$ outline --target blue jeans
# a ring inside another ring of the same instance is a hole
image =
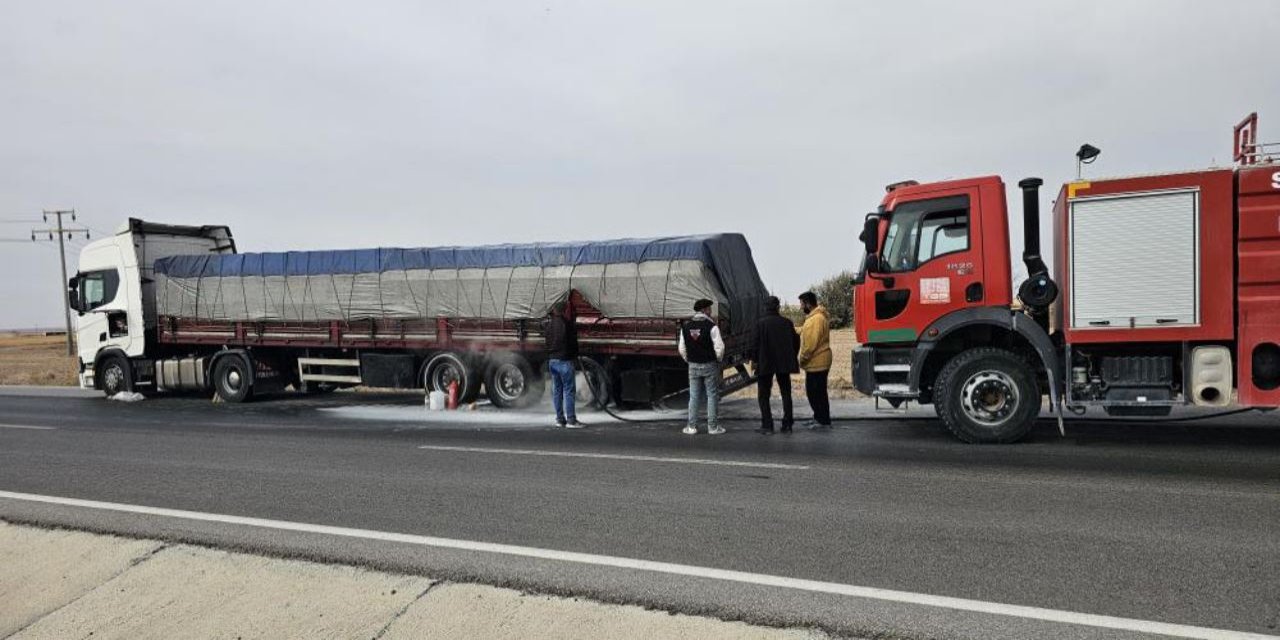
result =
[[[706,398],[707,427],[711,429],[717,427],[717,415],[722,375],[721,365],[717,362],[710,363],[689,363],[688,368],[689,389],[688,426],[696,427],[698,416],[703,401],[704,389]]]
[[[576,387],[574,363],[570,360],[563,360],[551,359],[548,366],[552,381],[552,400],[556,415],[557,422],[562,423],[576,421],[575,399],[576,393]]]

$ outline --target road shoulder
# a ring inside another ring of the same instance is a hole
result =
[[[626,637],[795,639],[828,637],[812,630],[784,630],[580,599],[528,594],[509,589],[297,560],[279,559],[199,547],[5,523],[0,523],[0,602],[0,636],[27,640],[70,637],[119,638],[164,637],[570,638]]]

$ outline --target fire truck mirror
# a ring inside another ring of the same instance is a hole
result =
[[[876,259],[878,251],[879,216],[875,214],[869,214],[864,221],[864,226],[859,238],[863,243],[867,259],[867,271],[873,272],[878,270],[878,259]]]
[[[868,254],[866,257],[864,273],[869,274],[880,273],[880,267],[878,257],[873,254]]]

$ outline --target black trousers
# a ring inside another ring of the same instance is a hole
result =
[[[806,372],[805,381],[806,394],[813,413],[813,420],[820,425],[827,426],[831,424],[829,400],[828,395],[828,377],[829,371]]]
[[[773,417],[771,412],[770,399],[774,380],[777,379],[783,406],[783,414],[782,425],[785,430],[793,426],[793,410],[791,380],[790,374],[779,372],[774,373],[758,372],[757,390],[762,422],[762,428],[773,429]]]

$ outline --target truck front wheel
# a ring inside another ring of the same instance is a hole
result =
[[[214,384],[216,393],[223,401],[231,403],[238,403],[247,401],[252,395],[252,372],[247,361],[239,355],[227,355],[218,360],[214,368]]]
[[[1010,443],[1022,439],[1033,427],[1041,406],[1040,392],[1033,372],[1026,362],[1013,353],[998,348],[978,348],[963,352],[952,358],[940,372],[934,394],[937,412],[944,424],[957,438],[969,443]]]
[[[126,358],[119,356],[110,356],[102,360],[96,373],[99,382],[99,386],[107,397],[111,397],[123,392],[133,391],[132,369]]]

